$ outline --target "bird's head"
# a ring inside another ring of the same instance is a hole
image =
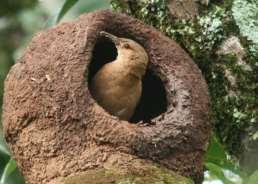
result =
[[[135,41],[127,38],[122,38],[118,37],[106,32],[103,31],[99,33],[101,34],[101,35],[111,40],[115,45],[117,49],[118,57],[117,55],[117,60],[120,62],[122,62],[130,67],[134,68],[140,72],[143,76],[145,73],[148,62],[148,56],[144,48],[139,44]]]

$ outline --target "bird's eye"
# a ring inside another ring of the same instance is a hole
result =
[[[126,44],[123,44],[123,47],[127,49],[131,49],[130,45],[128,43],[124,43]]]

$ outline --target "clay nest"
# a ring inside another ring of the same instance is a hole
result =
[[[209,112],[209,101],[207,87],[200,71],[184,50],[172,40],[166,37],[153,28],[144,24],[140,21],[122,14],[118,14],[105,10],[83,15],[73,22],[63,23],[37,34],[29,45],[24,55],[12,68],[5,82],[5,89],[3,111],[3,122],[6,139],[15,158],[28,184],[49,183],[60,178],[92,168],[101,167],[110,155],[120,152],[133,155],[162,165],[185,176],[189,176],[199,183],[203,180],[203,158],[210,133]],[[147,73],[143,82],[143,94],[134,116],[130,122],[122,121],[108,113],[97,104],[92,97],[88,87],[91,79],[99,68],[116,57],[116,49],[113,43],[99,36],[99,31],[105,31],[120,37],[130,38],[141,44],[146,50],[149,56],[150,62]]]

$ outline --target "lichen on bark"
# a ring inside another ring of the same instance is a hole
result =
[[[199,15],[192,19],[171,16],[171,10],[168,6],[170,2],[178,0],[144,0],[138,1],[130,0],[126,1],[120,0],[112,0],[111,4],[115,10],[129,14],[160,30],[165,34],[179,43],[192,57],[202,71],[208,84],[212,103],[214,129],[220,138],[220,140],[226,144],[228,150],[232,155],[241,160],[242,164],[250,166],[251,162],[245,160],[251,156],[251,160],[257,158],[258,152],[257,146],[258,144],[257,120],[258,114],[258,95],[257,77],[258,63],[258,45],[257,37],[258,33],[257,24],[258,1],[252,0],[248,1],[232,0],[221,1],[217,0],[211,1],[207,7],[198,3],[198,8]],[[229,51],[219,52],[224,43],[225,46],[232,37],[235,36],[243,48],[243,52],[239,53],[229,48]],[[252,169],[258,166],[251,166]]]
[[[234,19],[240,30],[240,33],[248,39],[246,40],[253,42],[249,45],[249,49],[252,54],[255,55],[257,54],[258,46],[258,21],[257,23],[258,17],[258,1],[253,0],[249,1],[236,0],[233,2],[232,11]]]

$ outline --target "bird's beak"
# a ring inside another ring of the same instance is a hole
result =
[[[109,39],[113,42],[114,42],[115,45],[119,45],[120,43],[120,42],[119,38],[107,32],[103,31],[100,32],[100,36],[101,36],[105,37]]]

